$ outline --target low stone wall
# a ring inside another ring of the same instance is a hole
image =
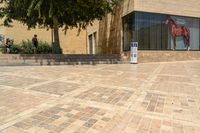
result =
[[[130,63],[130,52],[125,52],[121,54],[121,56],[116,54],[116,55],[111,54],[105,55],[89,55],[83,54],[77,55],[71,54],[73,55],[65,55],[45,54],[32,55],[28,54],[21,54],[23,55],[18,54],[14,55],[10,54],[0,54],[0,66],[9,66],[30,65],[76,65],[91,64],[89,65],[102,64],[113,64]],[[139,63],[158,62],[181,61],[192,60],[200,60],[200,51],[139,51],[138,60]]]
[[[0,66],[10,66],[29,65],[80,65],[89,64],[93,65],[98,64],[116,64],[120,62],[120,55],[90,55],[82,54],[78,55],[78,54],[67,55],[61,54],[63,55],[49,54],[38,54],[34,55],[30,54],[18,54],[14,55],[10,54],[0,54]]]
[[[200,60],[200,51],[145,51],[141,50],[139,51],[138,52],[138,61],[139,63],[156,62],[161,62],[178,61],[195,60]],[[125,52],[123,53],[122,53],[121,57],[123,62],[129,62],[130,60],[130,52]]]

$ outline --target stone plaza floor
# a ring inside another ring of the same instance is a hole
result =
[[[62,66],[30,66],[8,67],[0,67],[0,133],[200,133],[200,61],[186,61],[184,62],[156,63],[139,64],[135,65],[127,64],[105,65]]]

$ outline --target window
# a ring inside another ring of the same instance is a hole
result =
[[[89,35],[89,54],[93,54],[93,36],[91,35]]]
[[[88,43],[89,47],[88,48],[89,54],[95,54],[98,49],[97,44],[97,32],[95,32],[93,33],[88,36],[89,44]]]
[[[200,50],[200,31],[199,29],[200,21],[198,18],[194,18],[175,16],[158,14],[152,13],[136,12],[128,15],[123,18],[123,31],[124,35],[123,40],[123,50],[126,51],[130,50],[130,45],[131,41],[137,41],[139,44],[139,49],[142,50],[170,50],[174,48],[174,44],[173,35],[171,30],[166,23],[167,18],[171,18],[177,26],[177,31],[178,29],[180,33],[176,39],[175,44],[176,42],[176,50],[185,50],[186,47],[184,38],[183,33],[181,30],[182,27],[189,29],[189,38],[190,36],[189,42],[191,50]]]

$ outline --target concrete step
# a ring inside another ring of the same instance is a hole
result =
[[[51,65],[79,65],[92,64],[90,65],[99,64],[117,64],[120,60],[120,56],[118,55],[41,55],[15,55],[7,54],[3,55],[4,54],[0,55],[0,66],[28,66]]]

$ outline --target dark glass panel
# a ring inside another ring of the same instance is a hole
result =
[[[137,41],[139,44],[139,49],[142,50],[171,50],[174,46],[174,42],[172,38],[171,30],[165,23],[169,15],[165,15],[152,13],[136,12],[128,15],[123,18],[124,38],[123,43],[124,41],[124,43],[123,47],[124,51],[130,50],[130,45],[131,41]],[[187,27],[190,31],[190,38],[191,50],[200,50],[200,23],[198,18],[181,17],[175,16],[170,16],[175,22],[177,25],[177,30],[181,28],[182,27]],[[185,44],[183,40],[183,35],[181,35],[176,38],[177,50],[185,50]]]

